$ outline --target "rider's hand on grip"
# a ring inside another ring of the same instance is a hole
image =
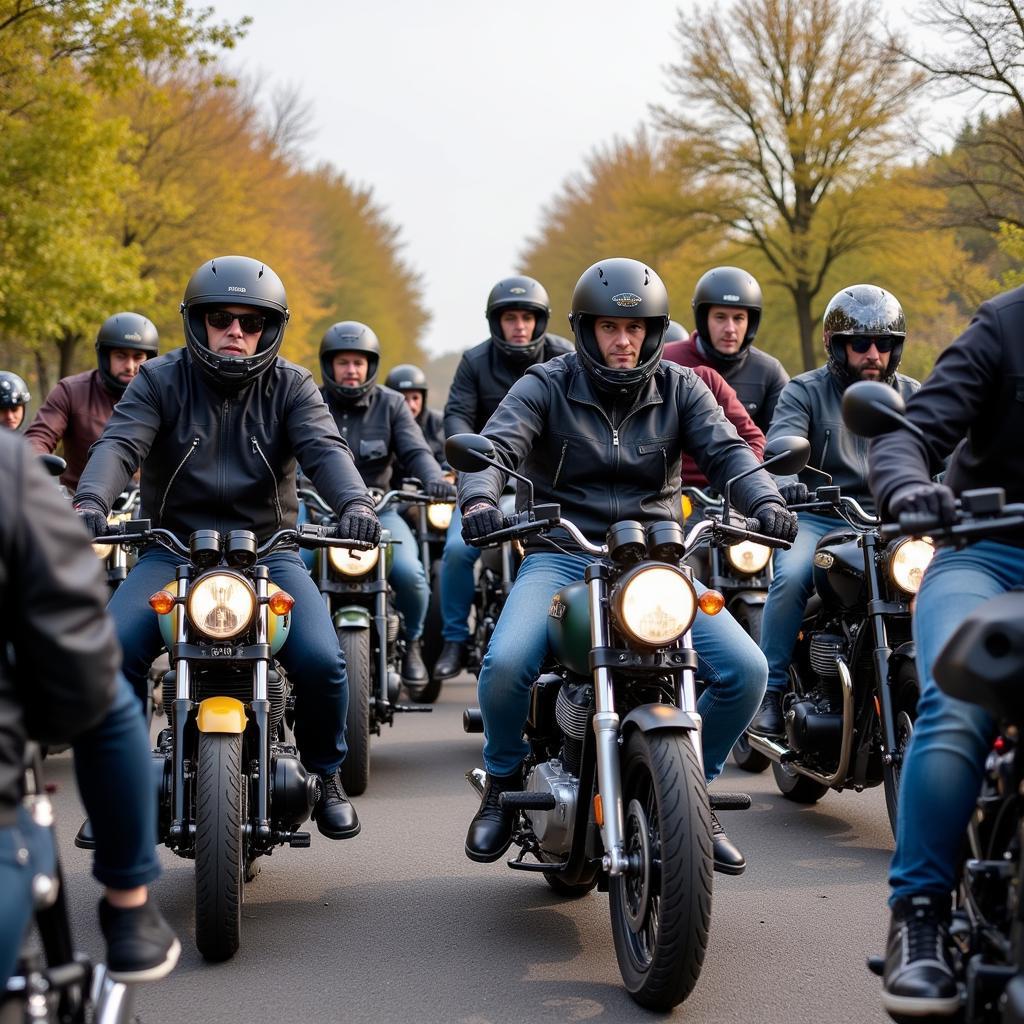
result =
[[[348,506],[348,510],[339,517],[337,528],[337,536],[374,546],[379,544],[381,531],[380,523],[374,511],[369,506],[356,504]]]
[[[786,505],[793,505],[807,503],[810,499],[810,494],[808,488],[804,483],[798,481],[792,483],[784,484],[779,487],[780,493]]]
[[[775,502],[771,502],[760,507],[755,513],[755,518],[759,525],[759,532],[769,537],[789,542],[793,541],[797,535],[798,521],[796,514],[790,511],[782,505]]]
[[[908,528],[932,525],[949,525],[956,520],[956,499],[951,489],[943,484],[929,482],[909,484],[898,489],[889,500],[889,510],[892,517],[899,520],[902,527],[904,519],[908,519]]]
[[[101,507],[95,503],[85,501],[74,506],[75,511],[81,519],[86,528],[93,537],[106,535],[109,530],[107,519],[107,515]]]
[[[454,485],[443,478],[426,483],[424,490],[433,500],[439,502],[453,502],[456,497],[456,489]]]
[[[491,503],[487,503],[476,509],[463,515],[462,522],[462,535],[465,542],[471,545],[477,545],[489,535],[503,528],[504,518],[499,509]]]

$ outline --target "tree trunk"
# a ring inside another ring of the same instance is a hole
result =
[[[48,396],[52,386],[49,368],[41,353],[38,349],[34,351],[36,367],[36,375],[39,388],[39,402],[43,401]]]
[[[82,339],[82,335],[65,330],[57,341],[57,346],[60,354],[59,369],[59,376],[62,380],[74,372],[74,355],[78,344]]]
[[[808,282],[799,280],[792,292],[799,329],[800,337],[800,347],[804,371],[808,371],[816,368],[820,363],[818,348],[815,342],[814,320],[811,310],[811,297],[810,286]]]

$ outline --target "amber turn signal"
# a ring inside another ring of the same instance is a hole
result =
[[[290,594],[279,590],[274,593],[268,600],[268,605],[271,612],[278,616],[284,616],[288,614],[294,606],[295,600]]]
[[[173,609],[176,601],[175,596],[167,590],[160,590],[152,595],[148,600],[149,605],[158,614],[162,615],[170,613]]]
[[[599,827],[603,827],[604,823],[603,804],[601,796],[599,793],[594,795],[593,801],[594,815],[595,821]]]
[[[698,599],[698,604],[700,608],[705,614],[712,615],[716,615],[725,607],[725,598],[721,593],[715,590],[706,590]]]
[[[682,516],[684,521],[689,518],[693,511],[693,504],[691,499],[686,495],[681,495],[681,504]]]

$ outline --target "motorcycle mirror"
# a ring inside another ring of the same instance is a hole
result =
[[[842,401],[842,416],[844,424],[852,433],[865,438],[875,438],[902,428],[908,430],[923,441],[923,433],[905,417],[905,404],[902,397],[896,389],[878,381],[861,381],[850,385],[844,393]]]
[[[460,472],[477,472],[491,465],[497,456],[492,444],[485,436],[469,433],[459,433],[448,438],[445,443],[445,455],[450,465]]]
[[[67,462],[62,458],[52,454],[43,454],[38,457],[49,474],[56,477],[62,474],[67,469]]]
[[[774,474],[789,475],[798,473],[806,466],[810,453],[810,442],[799,434],[775,437],[766,445],[763,464],[764,468],[770,468]]]

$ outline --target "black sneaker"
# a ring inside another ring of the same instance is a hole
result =
[[[487,775],[487,783],[479,808],[470,825],[465,845],[465,852],[471,860],[484,863],[495,861],[502,856],[511,844],[515,820],[514,812],[501,808],[500,797],[504,791],[521,791],[523,778],[521,766],[507,776]]]
[[[321,793],[313,809],[312,816],[316,823],[319,831],[328,838],[337,840],[355,837],[360,832],[361,826],[355,809],[344,792],[340,780],[338,770],[326,775],[321,775]]]
[[[910,1018],[952,1016],[960,1009],[960,999],[949,950],[948,924],[950,915],[950,899],[948,895],[918,894],[898,900],[893,904],[883,979],[883,1006],[894,1019],[900,1021]]]
[[[107,968],[110,979],[115,982],[134,983],[158,980],[169,974],[178,961],[181,949],[179,941],[151,898],[137,908],[118,908],[113,906],[104,898],[99,901],[99,923],[107,945]]]

